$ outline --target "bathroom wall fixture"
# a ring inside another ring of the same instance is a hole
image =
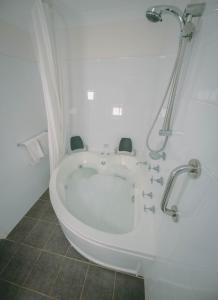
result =
[[[200,176],[201,172],[201,165],[198,159],[191,159],[188,163],[187,165],[182,165],[172,170],[167,181],[165,191],[164,191],[161,203],[161,210],[167,215],[171,216],[174,222],[178,222],[178,209],[176,205],[174,205],[170,208],[167,207],[169,200],[170,195],[172,191],[172,189],[178,176],[184,173],[188,173],[188,175],[192,178],[197,178]]]
[[[154,181],[155,181],[161,185],[163,185],[164,184],[163,177],[162,177],[155,179],[153,177],[153,175],[150,180],[152,185]]]
[[[147,208],[145,204],[144,207],[144,211],[147,212],[148,210],[152,212],[153,213],[155,213],[155,206],[148,207]]]
[[[180,79],[180,76],[185,55],[185,51],[187,46],[187,43],[191,41],[193,35],[195,30],[195,26],[192,22],[192,18],[197,17],[201,17],[204,10],[205,4],[201,3],[200,4],[190,5],[187,6],[184,12],[177,7],[170,5],[159,5],[153,6],[147,9],[146,14],[146,18],[150,21],[154,23],[163,21],[166,15],[174,16],[178,21],[180,29],[179,42],[177,54],[167,87],[161,103],[159,108],[150,128],[146,139],[146,143],[147,147],[150,152],[149,154],[152,159],[160,159],[162,155],[161,154],[164,150],[168,142],[169,137],[172,135],[173,122],[173,118],[175,114],[175,101],[177,94],[177,90]],[[163,137],[160,144],[158,148],[151,147],[151,136],[160,116],[165,103],[166,103],[166,110],[162,127],[159,131],[159,135]]]
[[[157,172],[160,172],[160,166],[159,165],[152,167],[150,166],[152,165],[149,165],[148,170],[153,170]]]
[[[152,192],[148,193],[145,193],[143,190],[142,195],[145,199],[146,196],[152,199],[153,197],[153,193]]]

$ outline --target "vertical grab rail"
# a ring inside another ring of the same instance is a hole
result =
[[[201,165],[198,159],[191,159],[187,165],[182,165],[172,170],[169,176],[163,195],[161,202],[161,210],[167,215],[171,216],[173,220],[173,221],[177,222],[178,220],[178,209],[176,205],[174,205],[170,208],[167,207],[172,190],[178,176],[184,173],[188,173],[192,178],[196,178],[200,176],[201,172]]]

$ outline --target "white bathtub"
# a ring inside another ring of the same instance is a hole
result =
[[[102,155],[90,152],[77,152],[65,158],[56,170],[53,172],[50,183],[50,191],[51,201],[62,228],[68,240],[79,252],[90,260],[109,268],[138,275],[143,275],[143,271],[142,265],[149,265],[153,260],[155,251],[154,238],[153,216],[151,212],[144,213],[144,201],[142,194],[147,175],[145,166],[136,164],[137,161],[135,157],[124,155]]]

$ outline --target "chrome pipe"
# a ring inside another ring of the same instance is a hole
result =
[[[162,15],[165,14],[169,14],[177,18],[179,22],[180,28],[180,29],[182,32],[185,22],[183,18],[183,13],[178,7],[171,5],[157,5],[147,9],[146,14],[147,19],[152,22],[156,23],[157,22],[162,21]]]

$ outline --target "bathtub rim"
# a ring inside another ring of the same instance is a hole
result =
[[[134,235],[139,229],[140,220],[138,226],[133,228],[133,230],[126,233],[116,234],[105,232],[91,227],[87,225],[78,219],[70,213],[64,205],[60,198],[59,193],[57,189],[57,179],[59,171],[63,162],[68,160],[72,156],[79,155],[79,151],[66,156],[59,165],[53,172],[51,177],[49,186],[51,203],[60,222],[62,224],[69,230],[73,232],[82,239],[103,247],[108,247],[117,251],[149,259],[149,260],[153,260],[155,256],[150,253],[146,253],[143,251],[139,251],[131,249],[133,247],[127,247],[123,248],[121,245],[123,241],[130,237],[130,235]],[[95,152],[88,152],[93,154],[102,158],[100,154]],[[84,156],[85,152],[83,151],[80,155]],[[114,242],[112,246],[111,240]]]

